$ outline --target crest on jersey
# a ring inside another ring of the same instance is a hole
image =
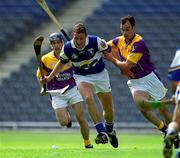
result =
[[[72,58],[75,59],[79,58],[78,57],[76,54],[72,54]]]
[[[51,66],[54,67],[55,67],[56,63],[51,63]]]
[[[94,54],[94,50],[95,49],[92,48],[88,49],[88,54],[91,56],[95,55]]]
[[[105,41],[101,41],[101,43],[100,44],[102,48],[106,48],[106,42]]]
[[[131,52],[132,50],[132,52],[135,51],[135,46],[132,46]]]

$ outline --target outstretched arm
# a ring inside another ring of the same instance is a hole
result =
[[[134,67],[135,64],[129,61],[125,61],[123,62],[119,60],[115,57],[111,54],[113,53],[104,53],[104,58],[111,62],[120,69],[120,70],[122,74],[123,75],[124,75],[130,78],[134,78],[134,74],[129,70],[133,67]]]
[[[44,84],[52,80],[62,69],[64,65],[65,64],[62,64],[60,60],[59,60],[55,66],[52,71],[49,75],[50,76],[44,76],[44,78],[40,80],[41,84]]]

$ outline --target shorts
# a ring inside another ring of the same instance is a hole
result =
[[[138,79],[134,79],[128,80],[127,84],[128,84],[129,87],[132,94],[136,91],[143,91],[148,92],[151,97],[156,100],[160,100],[164,98],[167,92],[167,90],[164,86],[163,84],[158,78],[155,74],[156,73],[152,72],[151,73],[147,75],[144,77]]]
[[[60,93],[54,94],[54,93],[51,95],[52,99],[52,105],[53,109],[64,108],[70,105],[77,104],[75,103],[82,102],[83,100],[83,99],[77,88],[78,87],[72,87],[74,88],[70,89],[63,94],[58,94]]]
[[[176,89],[175,95],[175,99],[176,103],[180,102],[180,85],[178,85]]]
[[[105,69],[101,72],[96,74],[84,75],[79,75],[75,74],[74,77],[76,81],[77,85],[78,85],[82,82],[84,82],[92,84],[94,88],[94,92],[96,93],[103,92],[110,92],[111,90],[109,75],[107,70]]]

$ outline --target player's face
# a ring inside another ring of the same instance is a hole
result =
[[[84,33],[78,33],[74,32],[73,35],[73,40],[76,47],[76,48],[81,49],[85,46],[86,38],[86,34]]]
[[[62,48],[63,44],[63,41],[52,41],[51,44],[52,48],[54,52],[60,52]]]
[[[125,38],[126,41],[128,41],[134,36],[135,32],[135,28],[131,26],[130,22],[128,20],[126,23],[122,25],[121,23],[121,30],[122,34]]]

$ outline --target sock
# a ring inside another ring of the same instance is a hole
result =
[[[106,132],[106,130],[102,122],[95,124],[95,127],[98,133],[105,132]]]
[[[164,133],[165,135],[166,133],[167,127],[164,123],[163,120],[158,127],[158,129]]]
[[[88,139],[89,140],[84,140],[84,145],[86,146],[91,144],[90,140]]]
[[[168,126],[167,133],[165,134],[176,133],[177,133],[176,129],[172,128],[169,128]],[[178,135],[177,134],[177,136],[178,136]]]
[[[105,123],[105,127],[107,132],[109,133],[113,131],[113,129],[114,123]]]

